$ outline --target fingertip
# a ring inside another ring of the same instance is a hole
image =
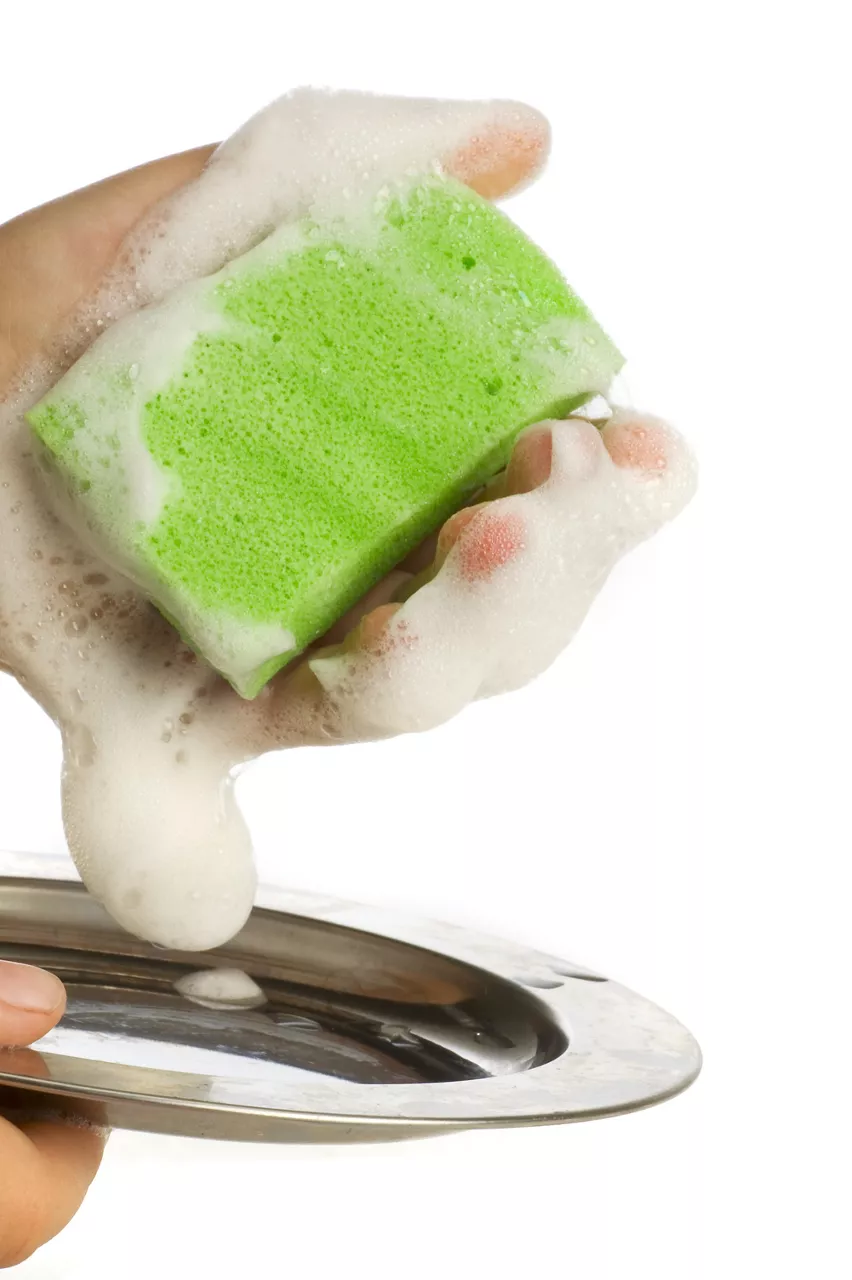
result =
[[[668,437],[664,427],[661,423],[638,414],[632,415],[617,412],[602,428],[602,438],[612,460],[618,467],[656,474],[661,474],[666,471],[668,464]]]
[[[513,510],[502,510],[499,505],[493,505],[476,523],[458,543],[458,569],[463,580],[469,584],[489,580],[496,571],[508,565],[525,546],[527,535],[526,523],[520,512]]]
[[[459,148],[444,159],[444,166],[449,173],[487,199],[498,199],[517,191],[532,181],[544,166],[549,152],[551,136],[549,122],[540,111],[521,103],[498,104],[493,119]]]
[[[460,510],[447,521],[440,532],[435,564],[437,569],[441,567],[451,552],[455,552],[454,561],[463,580],[468,583],[486,580],[498,569],[509,563],[523,547],[526,539],[526,524],[519,512],[505,509],[500,501],[483,503]]]
[[[600,476],[602,464],[607,457],[600,431],[591,421],[578,416],[573,416],[566,419],[551,423],[553,440],[553,459],[552,468],[560,485],[587,484]]]

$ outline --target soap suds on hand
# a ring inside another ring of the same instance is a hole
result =
[[[403,175],[429,172],[445,163],[462,179],[504,164],[500,149],[509,135],[529,143],[524,180],[546,155],[547,129],[538,113],[519,104],[419,102],[304,90],[274,103],[220,147],[201,176],[147,215],[128,239],[114,269],[53,354],[28,369],[0,407],[0,666],[12,671],[61,727],[64,748],[63,805],[69,848],[89,889],[127,930],[172,949],[202,951],[223,944],[241,928],[252,907],[255,879],[250,840],[232,793],[236,768],[266,750],[308,743],[353,742],[436,725],[472,699],[517,687],[543,670],[572,636],[617,557],[679,512],[694,488],[694,464],[672,428],[624,411],[601,435],[578,419],[554,423],[547,467],[537,487],[507,494],[467,523],[439,566],[408,599],[386,603],[340,650],[315,655],[272,683],[251,703],[242,702],[188,647],[118,567],[105,564],[52,512],[34,456],[36,443],[23,415],[45,395],[79,354],[118,318],[222,266],[261,241],[284,220],[341,208]],[[154,505],[163,499],[154,475],[144,499]]]

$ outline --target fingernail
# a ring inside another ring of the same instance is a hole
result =
[[[47,1014],[53,1012],[63,1000],[64,990],[62,983],[52,974],[32,966],[14,963],[0,963],[0,1003],[22,1011]]]

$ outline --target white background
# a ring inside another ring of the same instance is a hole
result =
[[[570,651],[529,690],[485,705],[421,739],[267,758],[240,784],[266,878],[474,925],[561,953],[627,982],[672,1011],[696,1033],[706,1052],[705,1074],[687,1095],[643,1114],[579,1126],[482,1134],[381,1148],[272,1149],[115,1135],[87,1205],[66,1233],[18,1271],[27,1280],[89,1280],[270,1275],[448,1277],[570,1274],[590,1280],[847,1276],[842,1240],[845,1080],[841,951],[846,911],[842,880],[849,849],[849,415],[844,386],[849,354],[848,76],[838,3],[528,3],[513,8],[475,3],[286,5],[240,0],[240,4],[16,5],[0,19],[0,220],[107,173],[227,134],[265,101],[299,82],[428,95],[524,97],[551,115],[556,143],[545,180],[508,206],[515,219],[552,254],[630,359],[627,378],[635,403],[672,419],[691,436],[702,463],[702,492],[684,516],[619,568]],[[60,851],[57,733],[6,677],[0,679],[0,846]]]

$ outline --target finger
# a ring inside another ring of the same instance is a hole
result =
[[[493,478],[482,491],[481,498],[487,502],[512,494],[530,491],[546,481],[550,473],[552,457],[552,444],[549,424],[543,423],[530,426],[518,437],[508,467]],[[429,535],[400,562],[399,568],[416,577],[416,582],[407,582],[403,593],[397,593],[396,599],[404,598],[433,575],[445,556],[438,557],[439,542],[443,538],[445,548],[452,529],[460,531],[458,523],[452,524],[456,517],[450,517],[449,525]]]
[[[391,621],[400,604],[435,577],[451,551],[477,514],[489,506],[490,499],[461,509],[405,557],[400,566],[369,592],[324,635],[299,666],[272,683],[263,697],[247,707],[240,706],[231,718],[246,750],[268,750],[287,743],[351,740],[370,733],[364,727],[346,723],[333,699],[328,698],[311,665],[314,658],[327,659],[340,655],[364,653],[378,656],[390,654]],[[528,428],[517,440],[508,468],[484,491],[495,496],[526,492],[539,486],[549,477],[552,458],[551,424],[543,423]],[[523,527],[515,519],[486,522],[466,543],[461,558],[468,579],[485,579],[520,550],[523,539]],[[221,719],[222,707],[216,707],[216,715]]]
[[[385,605],[394,598],[399,590],[410,581],[411,575],[403,570],[394,570],[366,593],[354,606],[341,616],[316,644],[323,647],[340,643],[355,629],[364,617],[378,607]]]
[[[581,417],[535,424],[520,435],[503,478],[484,492],[501,495],[456,512],[416,553],[431,552],[431,561],[395,592],[403,608],[374,607],[336,646],[313,653],[242,715],[246,741],[263,750],[289,742],[351,741],[430,727],[452,716],[472,698],[519,687],[545,669],[572,638],[616,559],[681,510],[694,488],[694,469],[680,437],[664,424],[618,410],[604,433]],[[628,463],[653,461],[664,437],[667,469],[639,470]],[[639,451],[639,441],[654,446],[648,454]]]
[[[541,423],[528,428],[519,438],[515,446],[506,472],[505,487],[505,494],[519,494],[529,492],[537,488],[549,478],[552,466],[553,450],[552,430],[549,424]]]
[[[77,1210],[100,1162],[104,1143],[103,1133],[69,1122],[30,1118],[17,1125],[0,1120],[0,1266],[7,1267],[22,1261],[65,1226]],[[63,985],[53,974],[27,965],[2,961],[0,965],[0,1045],[23,1046],[41,1038],[56,1024],[65,1010],[66,997]],[[10,1071],[24,1055],[35,1057],[29,1050],[22,1049],[8,1054]]]
[[[185,280],[212,272],[325,191],[428,168],[436,163],[487,198],[504,197],[530,181],[546,162],[550,132],[545,118],[531,107],[511,102],[447,102],[301,90],[262,111],[218,149],[208,145],[150,162],[79,190],[26,213],[0,228],[0,269],[7,285],[1,321],[10,334],[17,364],[43,348],[84,298],[92,294],[109,269],[112,277],[102,296],[113,316],[161,295]],[[128,278],[139,288],[127,293]]]
[[[484,489],[482,495],[483,501],[462,509],[449,518],[445,525],[418,545],[401,563],[400,567],[412,575],[396,592],[395,599],[402,600],[407,598],[418,588],[433,577],[445,560],[448,552],[470,520],[473,512],[490,502],[508,495],[528,492],[540,486],[549,478],[552,461],[552,441],[550,424],[540,423],[527,428],[519,437],[515,445],[507,469],[496,476]]]
[[[123,248],[121,264],[99,299],[112,315],[159,298],[183,282],[209,274],[263,238],[278,224],[309,211],[315,216],[341,213],[341,192],[353,207],[373,197],[383,184],[410,173],[429,172],[437,165],[489,197],[504,196],[530,180],[546,161],[550,133],[544,117],[532,108],[516,102],[450,102],[300,89],[259,113],[217,149],[199,177],[172,195],[139,224]],[[127,278],[133,278],[134,294],[127,291]]]
[[[241,710],[244,740],[263,744],[262,749],[292,741],[356,740],[359,736],[375,736],[378,726],[342,715],[339,703],[328,697],[314,669],[314,659],[320,659],[318,670],[327,669],[328,660],[347,655],[389,658],[397,645],[411,649],[412,636],[394,630],[392,621],[402,603],[433,579],[464,534],[460,569],[468,581],[486,580],[521,550],[524,534],[523,523],[513,516],[480,521],[475,532],[465,533],[477,516],[488,509],[491,499],[460,509],[400,563],[406,572],[394,572],[371,591],[324,636],[317,649],[293,672],[273,683],[265,697],[247,711]],[[521,493],[536,488],[549,477],[552,457],[551,424],[530,426],[517,440],[508,469],[484,492],[502,496],[508,491]]]
[[[617,559],[675,514],[691,495],[695,479],[676,434],[664,424],[623,425],[610,431],[611,447],[627,465],[616,465],[596,427],[581,418],[540,424],[522,436],[506,474],[507,496],[459,512],[446,523],[438,538],[434,574],[396,612],[375,619],[381,626],[379,642],[346,644],[341,652],[312,658],[309,665],[329,698],[341,708],[341,716],[378,732],[405,732],[431,727],[450,717],[472,699],[519,687],[544,670],[572,638]],[[663,437],[666,445],[666,469],[654,466]]]
[[[104,1146],[104,1133],[72,1123],[43,1120],[29,1120],[19,1127],[0,1120],[0,1267],[10,1267],[22,1262],[65,1227],[77,1211],[100,1164]]]
[[[684,465],[679,438],[667,425],[632,412],[616,411],[603,433],[581,417],[532,425],[518,438],[506,471],[484,490],[490,498],[459,510],[402,562],[415,576],[399,575],[396,602],[413,602],[424,586],[436,583],[430,600],[446,600],[441,626],[453,634],[452,607],[468,608],[472,601],[452,590],[478,588],[493,581],[505,595],[479,605],[495,635],[507,630],[514,609],[527,596],[527,653],[509,654],[500,677],[506,687],[517,687],[546,666],[572,636],[615,558],[674,514],[691,492],[690,467]],[[416,652],[424,687],[430,661],[446,672],[446,636],[437,637],[435,622],[430,642],[386,601],[387,580],[324,638],[336,643],[311,655],[298,677],[299,690],[311,690],[310,708],[336,722],[336,737],[357,737],[359,732],[391,731],[391,724],[364,717],[363,707],[350,717],[356,682],[338,679],[343,670],[364,661],[375,672],[377,658],[382,660],[386,687],[393,687],[395,675]],[[661,473],[660,457],[671,470],[675,488],[634,490],[631,476]],[[489,639],[477,661],[483,672],[501,648]],[[527,566],[522,580],[500,577],[515,561]],[[450,557],[454,568],[448,582],[434,582]],[[284,730],[284,699],[275,703],[279,732]],[[562,623],[549,595],[548,581],[563,610]],[[498,499],[525,496],[532,501],[511,506]],[[536,496],[553,475],[549,499]],[[473,676],[458,686],[467,691],[482,680]],[[401,691],[393,714],[404,713],[404,697]],[[538,554],[527,554],[527,541],[536,541]],[[629,488],[619,489],[619,471]],[[555,564],[543,563],[549,553]]]
[[[550,138],[546,119],[531,107],[515,102],[447,102],[301,90],[268,107],[217,149],[209,145],[161,159],[106,179],[25,214],[0,229],[0,269],[8,285],[2,321],[12,336],[16,364],[42,349],[107,275],[90,315],[106,311],[111,319],[165,294],[180,283],[214,271],[326,192],[382,181],[437,164],[487,198],[504,197],[529,182],[545,164]]]
[[[0,1046],[9,1047],[25,1046],[41,1038],[59,1021],[65,1009],[66,993],[61,981],[49,972],[27,965],[0,960]]]
[[[460,510],[401,562],[406,571],[389,576],[331,629],[297,667],[276,679],[250,707],[215,704],[216,718],[228,721],[247,754],[302,742],[352,741],[402,731],[407,727],[425,727],[428,712],[421,709],[414,725],[405,714],[405,696],[397,700],[402,719],[386,720],[364,708],[365,697],[354,691],[364,664],[381,658],[392,679],[396,653],[414,659],[420,640],[399,612],[399,604],[413,600],[437,577],[452,554],[455,578],[470,587],[488,582],[524,553],[528,528],[522,512],[507,511],[497,499],[535,492],[550,478],[554,456],[553,431],[558,428],[572,443],[563,439],[560,450],[561,485],[588,477],[606,454],[596,429],[589,423],[574,418],[568,423],[540,423],[527,428],[517,440],[507,470],[484,489],[487,499]],[[436,723],[460,708],[449,704],[454,681],[443,681],[443,699],[435,699]],[[425,664],[446,662],[446,642],[426,645]],[[474,695],[476,677],[471,684],[462,664],[459,668],[460,705]],[[351,668],[355,685],[342,675]],[[444,618],[448,634],[452,633],[452,619]]]
[[[101,246],[100,230],[105,224],[120,237],[127,233],[141,212],[176,189],[197,177],[216,149],[215,145],[209,144],[154,160],[107,177],[23,213],[3,226],[3,233],[25,239],[36,233],[42,235],[51,227],[66,228],[70,220],[75,230],[75,240],[84,258],[89,256],[88,250]]]
[[[697,486],[697,468],[695,459],[684,438],[669,423],[629,408],[617,407],[601,430],[601,439],[618,475],[627,504],[622,525],[630,527],[637,540],[648,536],[681,511],[691,498]]]

